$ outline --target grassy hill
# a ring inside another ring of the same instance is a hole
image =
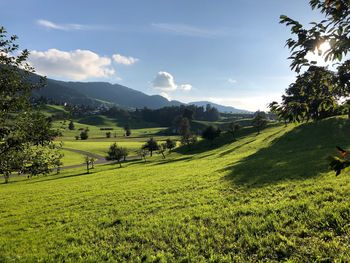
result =
[[[350,147],[350,121],[342,118],[332,118],[317,123],[283,126],[271,126],[258,135],[248,129],[241,132],[239,140],[234,142],[228,137],[221,137],[213,148],[203,141],[191,150],[181,149],[164,160],[158,155],[146,163],[140,161],[126,163],[120,170],[117,165],[100,165],[89,175],[84,174],[83,168],[65,171],[60,175],[27,180],[14,178],[9,185],[0,184],[0,262],[16,261],[77,262],[81,261],[158,262],[174,261],[187,262],[226,262],[279,261],[301,262],[314,261],[347,261],[350,257],[350,170],[337,177],[327,169],[327,156],[336,153],[335,146]]]

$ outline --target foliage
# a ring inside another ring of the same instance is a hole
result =
[[[129,125],[128,124],[124,126],[125,134],[125,136],[129,137],[131,134],[131,130]]]
[[[106,132],[106,138],[111,138],[111,132]]]
[[[300,122],[312,120],[319,120],[334,115],[338,109],[337,101],[340,97],[336,77],[334,73],[322,67],[311,66],[306,72],[298,76],[295,82],[290,85],[288,89],[286,89],[286,95],[282,95],[282,102],[280,106],[276,102],[270,103],[270,109],[281,119],[291,122]]]
[[[88,131],[89,130],[85,129],[81,131],[80,136],[81,140],[87,140],[89,136]]]
[[[169,127],[173,125],[176,118],[186,118],[190,120],[195,119],[193,120],[215,121],[219,120],[220,116],[219,112],[216,108],[209,105],[204,110],[204,107],[198,107],[194,105],[190,105],[186,106],[182,105],[180,106],[164,107],[160,109],[153,110],[146,108],[139,110],[136,112],[143,120],[160,124],[160,125]]]
[[[69,123],[69,127],[68,125],[69,130],[74,130],[75,129],[74,122],[71,120]]]
[[[241,129],[241,125],[239,123],[235,122],[230,122],[228,126],[227,130],[232,136],[235,141],[236,139],[236,133]]]
[[[161,154],[164,160],[166,158],[164,153],[165,153],[167,149],[167,145],[166,143],[162,143],[162,145],[161,143],[158,150],[158,154]]]
[[[11,173],[16,172],[27,172],[31,175],[35,175],[39,173],[47,173],[53,165],[57,165],[62,155],[56,154],[55,146],[52,142],[53,138],[58,135],[57,131],[52,130],[51,119],[37,112],[33,111],[29,99],[31,90],[44,86],[44,78],[37,81],[33,80],[31,73],[35,71],[26,61],[28,57],[29,53],[26,49],[18,53],[18,46],[15,42],[17,38],[16,36],[7,37],[7,31],[2,27],[0,27],[0,125],[0,174],[2,174],[7,182]],[[52,151],[52,155],[48,153]]]
[[[317,9],[325,15],[325,20],[318,23],[312,21],[310,29],[306,29],[302,24],[284,15],[280,16],[280,23],[290,26],[292,35],[297,36],[294,38],[290,38],[286,41],[286,45],[290,50],[291,69],[299,73],[304,67],[308,68],[305,74],[299,75],[296,82],[291,85],[287,91],[293,89],[300,89],[293,93],[303,96],[310,95],[314,103],[309,101],[305,102],[299,96],[290,101],[289,98],[283,97],[283,104],[278,106],[275,102],[270,104],[270,108],[276,112],[280,117],[286,121],[300,121],[312,119],[319,119],[336,113],[336,99],[342,97],[344,101],[349,100],[350,92],[349,79],[350,63],[346,56],[350,49],[350,27],[348,26],[350,22],[350,2],[346,0],[310,0],[310,4],[313,9]],[[338,61],[339,63],[336,72],[332,72],[323,68],[315,67],[317,61],[309,61],[306,56],[310,53],[317,53],[327,61]],[[330,43],[330,49],[324,52],[319,47],[325,43]],[[349,116],[350,118],[350,111],[348,111]]]
[[[144,149],[148,150],[150,153],[151,158],[153,154],[153,151],[155,151],[159,150],[159,146],[157,141],[153,138],[153,137],[149,139],[142,147]]]
[[[125,159],[128,154],[128,152],[126,148],[120,147],[115,143],[111,145],[108,151],[106,159],[109,160],[116,160],[119,164],[120,168],[121,166],[122,168],[120,160]]]
[[[86,173],[89,173],[90,171],[90,169],[94,169],[94,162],[97,160],[94,158],[89,156],[85,156],[84,159],[84,161],[86,165]]]
[[[137,154],[139,155],[142,160],[143,158],[145,162],[147,161],[146,158],[149,152],[147,149],[141,148],[142,149],[137,150]]]
[[[176,147],[176,141],[169,138],[167,139],[166,140],[166,148],[170,150],[169,151],[170,153],[172,149]]]
[[[255,114],[255,116],[252,121],[253,126],[257,129],[257,133],[260,134],[260,131],[267,125],[267,121],[265,115],[265,113],[260,111],[257,111]]]
[[[210,141],[211,143],[212,145],[214,140],[214,139],[220,136],[221,132],[222,131],[218,128],[213,127],[215,126],[210,125],[204,130],[202,134],[202,138],[203,138]]]

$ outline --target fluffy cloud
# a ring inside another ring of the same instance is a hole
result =
[[[139,59],[131,57],[127,57],[119,54],[114,54],[112,57],[115,62],[119,64],[127,65],[131,65],[137,62]]]
[[[180,85],[177,87],[181,90],[186,91],[190,91],[192,89],[192,85],[188,84],[181,84],[183,85]]]
[[[170,73],[161,71],[160,73],[159,71],[153,82],[153,87],[156,89],[158,89],[164,92],[169,92],[174,91],[177,89],[177,85],[175,83],[174,78]]]
[[[96,78],[109,77],[115,74],[115,70],[111,66],[111,59],[107,57],[103,57],[91,51],[78,49],[73,51],[63,51],[56,49],[50,49],[46,51],[32,51],[29,57],[29,61],[34,67],[38,73],[52,77],[59,77],[77,80],[83,80],[89,78]]]
[[[158,90],[160,91],[160,95],[170,100],[170,96],[169,93],[178,90],[185,91],[189,91],[192,89],[192,85],[188,84],[183,84],[177,85],[175,81],[173,76],[169,73],[168,72],[160,71],[155,78],[152,83],[153,84],[153,88]]]

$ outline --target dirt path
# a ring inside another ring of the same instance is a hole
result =
[[[81,150],[74,149],[68,148],[64,148],[64,147],[60,149],[64,150],[74,152],[87,156],[97,159],[94,164],[98,164],[115,163],[115,161],[109,161],[105,159],[105,157],[100,155],[89,152],[88,152]],[[60,167],[60,170],[70,169],[84,167],[87,165],[83,163],[80,164],[65,166]],[[126,158],[126,161],[140,160],[140,157],[138,156],[130,156]],[[19,175],[15,174],[13,174],[9,177],[23,176],[23,174]],[[3,176],[0,176],[0,178],[3,178]]]

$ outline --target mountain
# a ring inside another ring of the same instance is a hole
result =
[[[201,107],[206,107],[207,104],[209,104],[213,107],[217,108],[219,112],[226,113],[237,113],[235,114],[242,113],[251,113],[251,112],[246,110],[240,109],[235,108],[231,106],[226,106],[214,103],[207,101],[198,101],[196,102],[191,102],[187,104],[192,105],[193,105]]]
[[[94,106],[104,104],[114,104],[126,108],[142,108],[146,107],[152,109],[156,109],[168,106],[173,106],[186,105],[186,104],[175,100],[169,101],[165,98],[159,95],[148,95],[142,92],[117,84],[113,84],[105,82],[82,82],[60,81],[47,78],[45,87],[34,91],[32,96],[37,97],[41,96],[58,102],[65,103],[90,105]],[[249,111],[237,109],[233,107],[221,105],[205,101],[187,103],[199,106],[205,106],[210,104],[221,112],[244,113],[249,113]],[[34,74],[30,77],[36,82],[39,80],[39,76]]]
[[[118,84],[112,84],[105,82],[82,82],[60,81],[51,79],[47,79],[46,83],[47,83],[46,87],[33,92],[33,96],[40,96],[60,102],[66,102],[76,104],[80,104],[93,105],[105,103],[109,104],[112,103],[125,108],[141,108],[145,107],[153,109],[169,106],[177,106],[183,104],[183,103],[176,101],[169,101],[165,98],[159,95],[149,95]]]

